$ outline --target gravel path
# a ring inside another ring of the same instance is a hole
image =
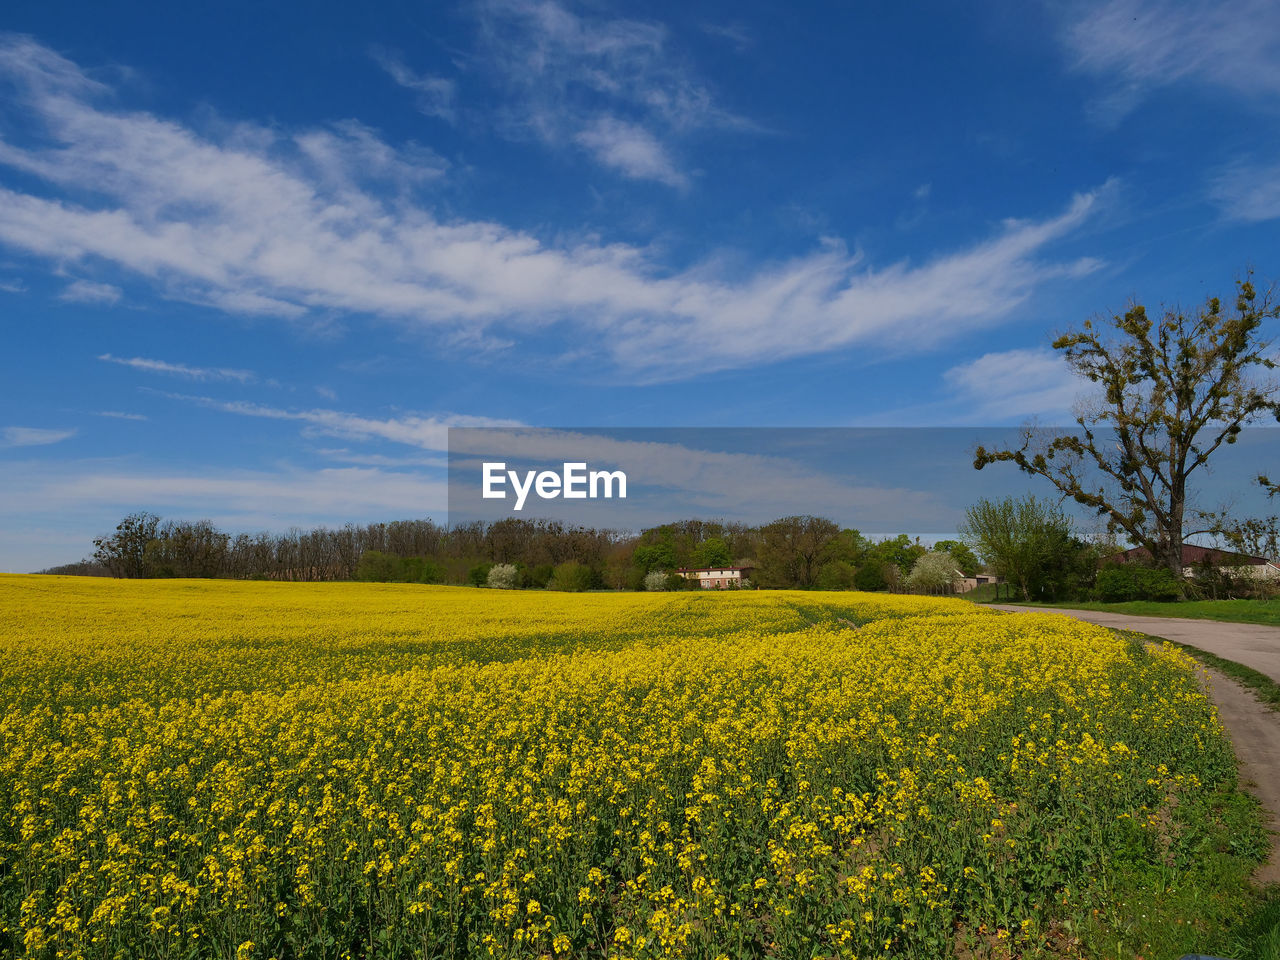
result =
[[[1280,832],[1280,779],[1280,715],[1263,704],[1246,688],[1216,671],[1207,670],[1210,678],[1208,691],[1218,708],[1220,719],[1232,741],[1240,768],[1241,783],[1260,800],[1264,809],[1270,816],[1268,826],[1272,832],[1270,857],[1255,873],[1254,878],[1259,884],[1280,883]]]

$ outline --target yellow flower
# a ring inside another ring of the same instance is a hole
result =
[[[311,953],[364,940],[368,915],[327,906],[359,902],[397,920],[401,953],[422,942],[469,942],[492,957],[572,954],[574,938],[631,957],[734,956],[740,938],[781,955],[799,942],[826,956],[921,955],[953,936],[970,902],[1009,903],[989,929],[1027,932],[1042,903],[1070,913],[1090,877],[1056,866],[1076,838],[1145,823],[1176,794],[1223,783],[1224,735],[1186,657],[1173,649],[1145,655],[1108,631],[1054,615],[1004,616],[958,599],[848,593],[560,594],[387,584],[105,580],[0,575],[0,773],[2,858],[15,883],[0,893],[0,932],[32,957],[199,953],[236,942],[242,959],[288,932],[314,931]],[[1037,819],[1043,797],[1053,802],[1056,820]]]

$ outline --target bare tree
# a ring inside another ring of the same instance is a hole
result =
[[[114,577],[139,578],[148,576],[147,557],[148,546],[156,536],[160,518],[148,512],[140,512],[128,515],[117,525],[113,535],[95,538],[93,542],[95,549],[93,559],[107,568]]]

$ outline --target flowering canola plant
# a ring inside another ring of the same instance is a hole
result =
[[[1232,753],[1185,657],[1169,648],[1149,652],[1104,630],[1056,615],[999,615],[960,600],[847,593],[736,592],[578,595],[402,585],[141,581],[0,576],[0,954],[27,957],[545,957],[658,958],[949,956],[960,931],[981,929],[1030,947],[1064,917],[1119,844],[1158,846],[1156,810],[1171,793],[1233,778]]]

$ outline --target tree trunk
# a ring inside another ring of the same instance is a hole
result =
[[[1176,478],[1171,497],[1167,544],[1166,564],[1177,583],[1182,584],[1184,563],[1182,559],[1185,503],[1185,478]]]

